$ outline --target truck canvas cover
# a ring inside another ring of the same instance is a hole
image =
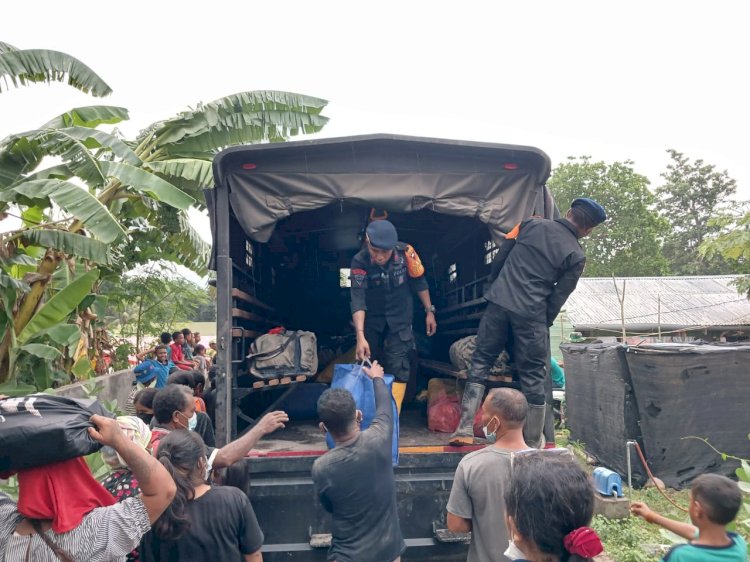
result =
[[[514,227],[520,218],[536,214],[547,217],[557,216],[557,211],[544,185],[550,173],[550,160],[542,150],[530,147],[377,134],[365,136],[237,147],[224,150],[214,160],[215,185],[228,187],[231,210],[248,237],[258,242],[268,241],[278,221],[296,212],[313,210],[339,201],[361,204],[393,212],[410,212],[428,209],[443,214],[477,218],[489,227],[495,242],[501,242],[504,234]],[[207,196],[215,241],[214,194],[208,190]]]

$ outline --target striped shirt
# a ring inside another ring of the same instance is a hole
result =
[[[50,530],[46,534],[56,546],[71,555],[74,560],[84,562],[94,562],[125,561],[126,555],[139,545],[141,539],[150,529],[149,516],[140,497],[133,497],[112,506],[97,508],[85,515],[79,526],[69,532],[58,534]],[[38,535],[18,535],[14,530],[23,517],[18,513],[16,505],[6,494],[0,492],[0,562],[23,562],[27,560],[35,562],[59,562],[59,559]]]

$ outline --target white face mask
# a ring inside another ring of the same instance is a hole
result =
[[[485,437],[489,443],[495,443],[496,441],[496,435],[497,427],[494,432],[490,432],[489,433],[488,428],[494,418],[494,416],[490,421],[487,426],[483,426],[483,432],[485,436]]]
[[[526,555],[514,544],[513,540],[509,540],[509,545],[504,554],[507,558],[514,561],[517,560],[526,560]]]

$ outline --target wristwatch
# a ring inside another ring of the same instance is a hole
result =
[[[433,315],[436,311],[436,307],[433,305],[432,304],[429,308],[425,308],[425,313],[433,313]]]

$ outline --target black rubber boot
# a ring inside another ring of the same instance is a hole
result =
[[[473,444],[474,440],[473,424],[476,413],[481,405],[484,396],[485,386],[474,382],[469,382],[465,386],[461,407],[461,417],[456,431],[452,434],[449,440],[449,444],[456,446]]]
[[[529,447],[538,448],[542,448],[544,444],[543,434],[546,408],[546,405],[535,405],[529,404],[527,416],[523,431],[524,439]]]

